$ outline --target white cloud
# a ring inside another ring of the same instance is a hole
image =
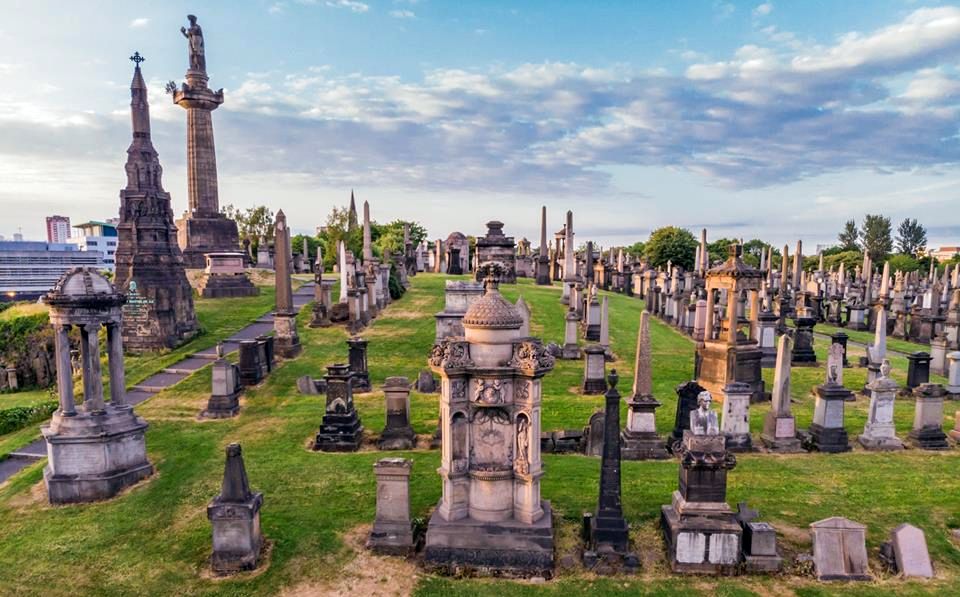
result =
[[[905,91],[900,97],[906,100],[927,103],[941,103],[960,100],[960,80],[948,76],[936,69],[923,69],[910,81]]]
[[[770,2],[766,2],[759,5],[754,8],[752,14],[756,17],[760,17],[769,15],[773,11],[774,5]]]
[[[132,28],[141,28],[146,27],[149,23],[151,19],[144,17],[139,17],[141,18],[136,18],[131,21],[129,26]]]
[[[367,4],[356,0],[327,0],[325,4],[329,7],[336,8],[343,8],[355,13],[365,13],[369,11],[371,7]]]
[[[735,12],[736,8],[734,4],[720,0],[714,0],[713,7],[716,20],[723,20],[728,18]]]
[[[281,1],[282,2],[275,2],[268,7],[268,13],[273,15],[280,14],[284,14],[286,7],[286,3]]]
[[[413,19],[416,15],[412,10],[393,10],[389,12],[390,16],[400,19]]]

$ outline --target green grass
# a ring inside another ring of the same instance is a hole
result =
[[[842,332],[846,333],[851,341],[866,345],[871,345],[874,341],[875,333],[873,330],[867,331],[860,331],[847,329],[829,325],[824,323],[818,323],[815,328],[816,333],[831,335],[838,332]],[[887,349],[902,353],[909,354],[920,351],[930,353],[930,346],[899,339],[887,335]],[[792,322],[787,324],[792,326]]]
[[[43,502],[41,463],[22,471],[0,489],[0,594],[47,595],[272,595],[297,587],[315,587],[318,595],[357,575],[352,546],[343,536],[372,521],[376,495],[371,465],[385,454],[368,449],[354,454],[315,454],[306,448],[319,427],[324,397],[298,395],[294,383],[300,375],[322,376],[326,365],[347,360],[343,328],[308,329],[306,309],[300,319],[304,355],[281,365],[262,385],[245,392],[239,418],[200,422],[196,418],[210,391],[209,367],[136,408],[151,425],[147,433],[148,453],[158,472],[152,479],[105,503],[53,508]],[[780,541],[787,554],[809,549],[808,523],[837,514],[866,524],[873,565],[879,544],[895,525],[908,521],[924,528],[939,577],[931,582],[908,582],[889,578],[877,569],[878,581],[859,584],[820,584],[808,576],[748,577],[713,579],[679,577],[667,574],[655,522],[661,505],[668,503],[677,481],[676,461],[623,463],[623,506],[645,566],[640,576],[601,580],[577,570],[559,572],[557,579],[544,584],[513,581],[457,579],[421,575],[414,588],[417,595],[567,595],[588,593],[602,595],[836,595],[950,594],[960,567],[960,551],[949,537],[950,528],[960,527],[960,482],[957,452],[927,453],[914,450],[892,455],[857,451],[847,454],[741,455],[729,478],[729,502],[747,501],[781,531]],[[261,572],[213,581],[204,573],[211,546],[205,506],[219,490],[224,445],[242,441],[251,485],[265,494],[261,525],[272,546],[269,563]],[[442,309],[444,276],[418,275],[410,292],[389,307],[364,335],[369,341],[369,367],[376,387],[393,374],[414,377],[424,366],[434,335],[433,314]],[[546,455],[542,495],[555,505],[559,557],[572,552],[581,514],[596,506],[599,460],[577,455]],[[672,428],[676,398],[672,388],[692,375],[693,343],[656,320],[652,327],[655,396],[664,403],[656,415],[659,431]],[[579,395],[583,362],[561,362],[544,380],[543,429],[581,429],[603,398]],[[527,280],[502,290],[513,301],[522,293],[532,312],[532,332],[548,342],[561,342],[563,329],[559,287],[536,287]],[[612,343],[623,394],[629,390],[640,301],[613,294],[610,298]],[[400,454],[413,460],[411,506],[414,516],[426,516],[440,496],[439,452],[420,449]],[[822,367],[793,370],[794,410],[801,428],[809,424],[813,405],[809,390],[823,379]],[[384,425],[383,395],[379,390],[354,397],[368,433],[375,436]],[[437,396],[412,393],[413,428],[422,435],[434,432],[437,418]],[[848,405],[847,427],[852,436],[861,432],[868,404],[862,398]],[[912,422],[912,400],[897,400],[897,427],[904,434]],[[850,369],[844,374],[847,387],[856,388],[864,383],[864,370]],[[752,430],[759,434],[766,405],[752,409]],[[390,568],[408,576],[414,569],[390,558]],[[825,344],[818,339],[816,347],[822,360]],[[906,362],[894,365],[901,380]]]

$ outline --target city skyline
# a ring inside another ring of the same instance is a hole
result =
[[[123,156],[129,141],[129,54],[144,53],[156,144],[177,217],[186,209],[185,116],[162,90],[167,80],[182,81],[187,51],[178,30],[189,11],[197,14],[206,36],[211,87],[225,89],[226,101],[215,117],[222,206],[265,204],[288,215],[294,232],[312,233],[333,207],[347,205],[351,187],[379,221],[418,219],[436,239],[456,230],[479,236],[484,220],[504,219],[506,234],[536,241],[540,205],[547,204],[551,233],[562,226],[563,212],[574,210],[577,233],[611,247],[646,239],[651,229],[670,224],[710,231],[710,237],[758,237],[779,245],[800,238],[809,246],[832,243],[845,220],[871,213],[917,218],[928,227],[930,246],[956,244],[960,234],[957,188],[960,10],[956,6],[884,1],[865,5],[701,2],[672,7],[611,4],[598,7],[492,3],[467,7],[438,2],[309,2],[113,4],[105,20],[77,7],[13,2],[11,12],[48,30],[42,45],[30,44],[34,31],[0,26],[0,69],[8,84],[0,95],[0,204],[15,211],[0,231],[8,239],[21,227],[25,238],[43,238],[45,217],[57,213],[78,221],[116,217],[123,177]]]

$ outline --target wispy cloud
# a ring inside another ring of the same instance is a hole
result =
[[[773,11],[774,5],[770,2],[766,2],[757,6],[753,9],[752,13],[754,17],[761,17],[769,15]]]
[[[365,13],[370,10],[370,6],[366,3],[355,0],[326,0],[325,4],[329,7],[346,9],[355,13]]]
[[[415,13],[410,10],[401,9],[403,10],[393,10],[389,12],[390,16],[400,19],[412,19],[416,17]]]
[[[139,17],[141,18],[136,18],[131,21],[129,26],[132,28],[141,28],[146,27],[149,23],[151,19],[144,17]]]

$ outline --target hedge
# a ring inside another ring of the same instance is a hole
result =
[[[59,406],[57,402],[50,402],[31,406],[20,406],[0,409],[0,435],[6,434],[23,428],[29,425],[40,422],[50,417]]]

